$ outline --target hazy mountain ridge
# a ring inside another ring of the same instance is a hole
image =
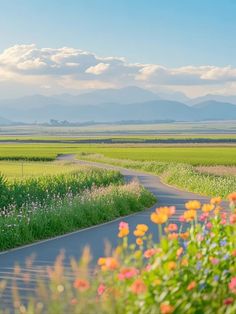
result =
[[[209,100],[190,105],[180,101],[161,99],[158,95],[143,89],[135,87],[127,87],[129,88],[102,90],[74,96],[66,94],[60,95],[56,95],[49,97],[40,95],[36,95],[15,99],[0,100],[0,114],[3,118],[1,124],[4,124],[4,120],[10,122],[9,120],[16,121],[21,121],[30,123],[35,122],[45,122],[51,119],[66,120],[73,122],[82,122],[87,121],[106,122],[134,120],[146,121],[157,120],[191,121],[208,120],[236,120],[236,105],[228,102],[221,102],[214,100]]]

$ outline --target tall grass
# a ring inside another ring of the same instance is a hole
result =
[[[109,171],[100,169],[86,168],[66,174],[29,178],[19,181],[20,180],[9,181],[2,175],[0,175],[0,209],[9,208],[9,207],[20,208],[25,205],[35,203],[40,205],[52,202],[53,199],[60,199],[64,197],[69,193],[73,196],[86,189],[90,189],[93,185],[98,186],[106,186],[112,183],[115,184],[120,184],[123,180],[121,174],[116,171]]]
[[[167,183],[184,189],[189,191],[198,193],[209,196],[213,196],[218,195],[224,198],[230,193],[236,190],[236,176],[226,176],[202,173],[196,170],[194,166],[186,164],[172,163],[152,161],[145,161],[123,160],[108,158],[98,154],[96,155],[90,154],[92,155],[80,155],[79,158],[107,163],[120,166],[127,168],[141,170],[161,176],[162,180]]]
[[[154,204],[156,200],[153,195],[142,187],[137,183],[134,182],[126,185],[112,185],[104,187],[93,187],[91,190],[87,189],[75,196],[69,193],[65,199],[55,199],[50,205],[38,206],[29,205],[21,208],[18,212],[15,210],[6,210],[1,212],[0,219],[0,250],[11,248],[28,243],[66,233],[77,229],[94,225],[111,220],[117,217],[125,215],[141,210]]]

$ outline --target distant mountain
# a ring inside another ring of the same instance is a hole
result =
[[[208,101],[207,101],[199,103],[193,106],[194,109],[197,110],[198,114],[197,115],[199,119],[208,120],[231,120],[236,119],[236,105],[229,103],[220,102],[212,100]]]
[[[101,90],[75,96],[68,94],[57,95],[49,97],[40,95],[36,95],[15,99],[0,100],[0,115],[12,121],[19,121],[31,123],[36,121],[40,123],[49,121],[50,119],[61,120],[67,120],[71,122],[83,122],[90,121],[103,122],[126,121],[143,121],[164,120],[187,121],[212,120],[236,120],[236,105],[228,102],[221,102],[213,100],[208,100],[192,105],[187,104],[183,101],[179,101],[162,99],[154,93],[135,87],[128,87],[121,89],[115,89]],[[185,97],[181,94],[176,94],[176,98]]]
[[[220,95],[209,94],[201,97],[199,97],[192,99],[186,99],[185,103],[190,105],[194,105],[202,102],[211,101],[213,100],[214,101],[226,103],[229,103],[236,104],[236,95],[228,95],[230,96]]]

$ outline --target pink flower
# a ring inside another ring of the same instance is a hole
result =
[[[202,222],[206,220],[207,220],[208,216],[209,218],[209,213],[207,212],[205,213],[203,213],[200,217],[200,221],[202,221]]]
[[[156,252],[157,251],[153,248],[149,249],[144,252],[144,256],[145,258],[149,258],[153,256]]]
[[[119,230],[124,229],[128,229],[129,228],[129,224],[125,222],[123,222],[123,221],[119,223]]]
[[[212,228],[212,223],[210,222],[209,221],[206,225],[207,228],[210,229]]]
[[[230,222],[231,224],[235,224],[236,222],[236,214],[232,214],[231,216],[230,214]]]
[[[100,297],[103,293],[104,293],[106,288],[104,284],[100,284],[98,287],[97,292]]]
[[[199,241],[199,242],[204,240],[204,236],[200,234],[197,234],[197,241]]]
[[[220,223],[221,225],[225,225],[227,221],[225,220],[227,219],[222,219]]]
[[[129,279],[137,275],[138,274],[138,270],[134,267],[126,267],[128,268],[123,268],[118,275],[118,279],[121,280]]]
[[[179,222],[183,223],[187,221],[186,220],[182,214],[179,218]]]
[[[219,259],[215,258],[212,258],[210,259],[212,264],[215,265],[217,265],[219,263]]]
[[[236,294],[236,277],[232,277],[230,282],[228,286],[229,286],[229,288],[232,292]]]
[[[148,264],[145,268],[146,271],[150,271],[151,269],[151,264]]]

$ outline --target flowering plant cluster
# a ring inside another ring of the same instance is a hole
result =
[[[119,224],[118,236],[121,240],[120,244],[110,255],[99,258],[95,272],[89,270],[90,258],[87,248],[79,264],[73,260],[71,264],[71,273],[66,275],[61,258],[57,260],[55,267],[47,270],[51,283],[41,281],[43,277],[38,281],[37,296],[31,299],[28,307],[22,305],[18,292],[14,303],[18,309],[24,309],[24,313],[31,313],[28,309],[36,308],[38,313],[43,313],[47,309],[48,313],[158,313],[162,314],[181,313],[202,313],[206,314],[219,313],[236,313],[236,192],[228,196],[229,206],[227,210],[223,207],[221,198],[212,198],[209,204],[202,204],[198,201],[190,201],[185,204],[186,210],[177,223],[169,223],[169,219],[175,212],[175,207],[161,207],[151,214],[151,221],[156,224],[159,237],[157,244],[153,239],[153,235],[149,233],[149,226],[139,223],[133,231],[125,221]],[[129,236],[132,232],[135,237],[135,242],[130,243]]]

